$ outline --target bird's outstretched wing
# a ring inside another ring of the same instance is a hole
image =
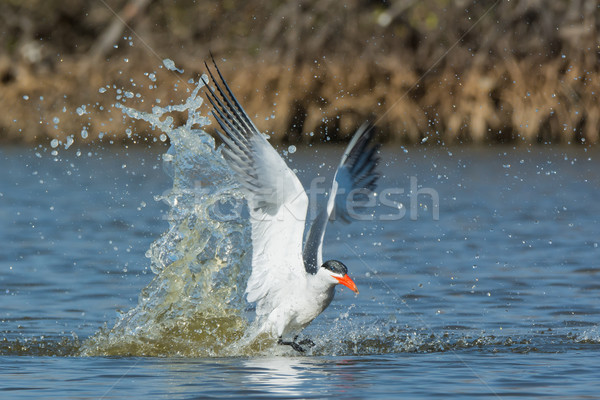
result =
[[[291,285],[298,284],[298,279],[305,276],[302,258],[302,241],[308,205],[308,198],[302,185],[295,174],[261,133],[257,129],[232,92],[213,59],[213,63],[219,78],[218,82],[209,67],[204,63],[217,90],[210,88],[206,82],[206,95],[213,107],[213,115],[223,131],[217,131],[224,143],[222,154],[239,179],[249,206],[252,229],[252,271],[246,290],[248,302],[257,302],[257,315],[268,313],[278,304],[278,300]]]
[[[322,263],[322,253],[323,239],[328,221],[339,220],[348,223],[352,220],[351,210],[348,209],[347,199],[349,194],[355,197],[371,192],[375,189],[379,174],[376,170],[379,159],[378,151],[380,146],[372,142],[374,134],[373,125],[366,122],[359,127],[346,149],[337,168],[326,206],[321,208],[317,216],[312,222],[307,236],[303,254],[306,270],[314,273]],[[352,211],[358,211],[361,207],[356,207]]]

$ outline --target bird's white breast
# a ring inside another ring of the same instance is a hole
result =
[[[282,291],[282,296],[279,303],[268,316],[265,328],[278,337],[292,337],[303,329],[325,310],[333,299],[335,293],[334,286],[330,285],[325,285],[317,281],[316,277],[312,275],[308,275],[304,282],[297,282],[293,285],[289,285],[286,290]]]

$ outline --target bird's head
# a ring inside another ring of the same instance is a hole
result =
[[[333,284],[341,284],[347,287],[353,291],[358,294],[358,290],[355,283],[353,281],[348,275],[348,271],[346,266],[342,263],[336,260],[329,260],[324,263],[320,268],[333,279]]]

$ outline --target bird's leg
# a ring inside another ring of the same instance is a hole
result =
[[[298,343],[300,345],[305,345],[311,348],[315,346],[315,344],[311,339],[307,338],[304,339],[299,342],[297,342],[298,336],[298,335],[294,337],[294,342]]]
[[[295,350],[301,353],[304,353],[305,351],[299,344],[294,341],[283,341],[281,336],[280,338],[279,336],[277,344],[278,343],[280,345],[288,345],[292,347]]]
[[[307,338],[299,342],[300,345],[304,345],[309,347],[310,348],[314,347],[315,345],[315,344],[311,339]]]

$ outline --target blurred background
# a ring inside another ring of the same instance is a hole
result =
[[[186,98],[190,79],[198,80],[211,50],[228,82],[260,129],[272,132],[275,140],[293,143],[345,140],[364,119],[375,120],[388,141],[402,143],[547,143],[596,143],[599,139],[600,4],[593,0],[554,1],[532,0],[465,1],[433,0],[363,1],[314,0],[293,1],[91,0],[1,0],[0,5],[0,142],[42,142],[88,131],[83,141],[98,140],[98,136],[120,141],[151,142],[157,132],[123,119],[119,112],[110,112],[115,99],[110,90],[132,90],[128,105],[149,111],[154,99],[177,102]],[[163,58],[172,59],[184,72],[176,75],[161,68]]]

